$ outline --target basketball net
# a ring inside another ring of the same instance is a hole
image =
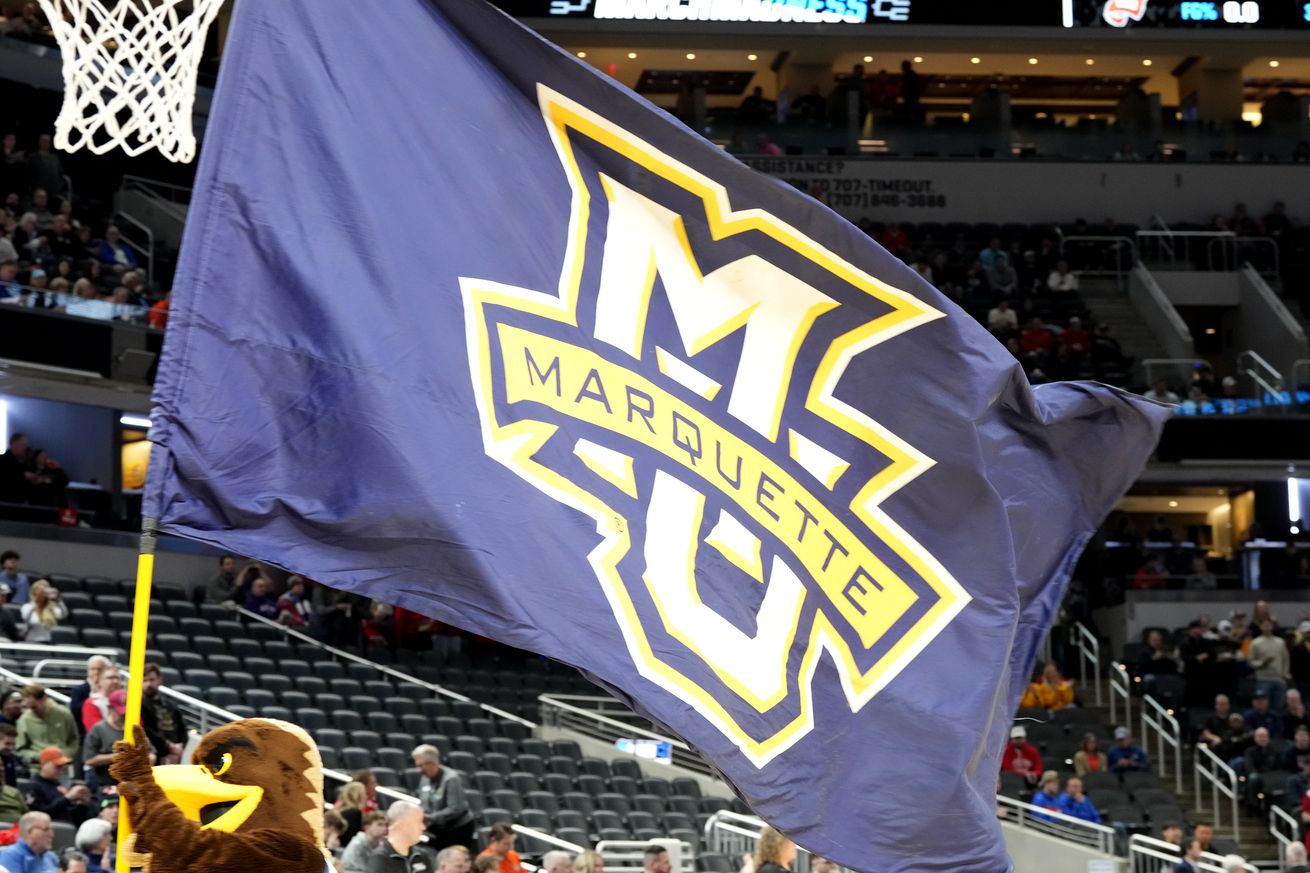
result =
[[[133,157],[153,147],[175,162],[188,162],[194,159],[197,147],[192,125],[198,66],[203,52],[205,35],[224,0],[39,0],[61,50],[65,93],[62,109],[56,121],[55,146],[69,152],[85,148],[99,155],[119,147]]]

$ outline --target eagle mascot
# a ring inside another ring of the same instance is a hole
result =
[[[146,873],[254,873],[261,870],[282,873],[323,873],[330,868],[323,846],[323,780],[321,759],[314,741],[298,726],[275,720],[252,718],[229,723],[206,734],[194,750],[191,765],[151,766],[148,743],[140,725],[134,728],[134,743],[116,742],[111,771],[128,806],[131,831],[123,847],[130,866]]]

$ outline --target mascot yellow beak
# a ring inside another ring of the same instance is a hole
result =
[[[256,785],[231,784],[215,778],[206,767],[195,765],[168,765],[153,767],[154,778],[161,789],[187,818],[200,823],[203,828],[232,833],[243,824],[258,806],[263,796],[263,789]]]

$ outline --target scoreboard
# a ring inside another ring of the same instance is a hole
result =
[[[603,21],[663,21],[822,24],[876,26],[928,25],[1130,29],[1239,29],[1310,30],[1310,3],[1305,0],[991,0],[759,0],[494,0],[507,12],[521,18],[582,18]]]

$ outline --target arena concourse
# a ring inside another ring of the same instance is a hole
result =
[[[1143,2],[1144,15],[1118,26],[1100,1],[990,5],[902,0],[851,5],[836,19],[674,21],[659,3],[565,4],[504,0],[506,10],[752,165],[794,185],[842,214],[987,328],[1035,383],[1091,378],[1175,407],[1150,466],[1087,547],[1019,706],[997,777],[997,811],[1019,872],[1084,869],[1246,871],[1305,871],[1310,792],[1310,344],[1310,8],[1300,4]],[[166,537],[161,544],[147,643],[145,722],[158,761],[180,761],[196,733],[252,715],[298,723],[317,740],[327,778],[330,842],[345,873],[372,871],[367,857],[412,801],[429,813],[426,840],[442,873],[517,869],[731,873],[752,867],[759,821],[697,754],[569,667],[255,561]],[[0,834],[32,811],[49,814],[66,870],[111,869],[118,805],[106,753],[120,722],[133,615],[131,569],[149,446],[149,402],[195,170],[148,156],[64,154],[51,148],[59,52],[36,3],[0,2],[0,464]],[[217,27],[202,66],[198,129],[223,51]],[[797,873],[833,866],[801,851]]]

